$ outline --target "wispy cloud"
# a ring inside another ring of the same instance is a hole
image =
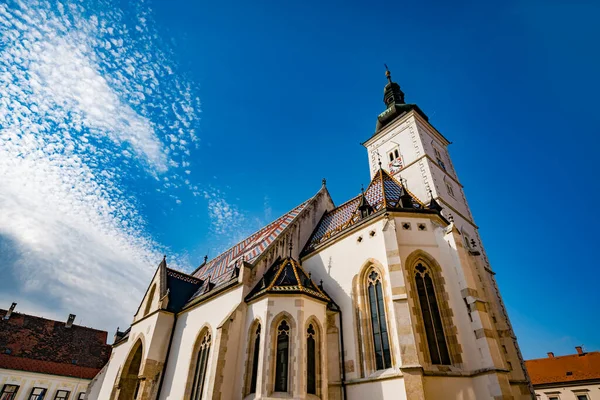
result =
[[[223,192],[212,187],[210,190],[204,192],[204,196],[208,203],[208,211],[211,222],[211,228],[214,233],[227,240],[236,240],[240,239],[241,230],[244,226],[246,221],[244,216],[237,206],[229,202]]]
[[[152,17],[143,4],[134,8],[135,18],[125,18],[123,12],[108,0],[87,3],[63,1],[52,3],[30,0],[0,5],[0,249],[4,253],[1,273],[7,278],[0,286],[0,306],[22,298],[27,311],[39,313],[76,312],[88,324],[108,329],[113,323],[128,323],[163,249],[149,235],[135,197],[128,193],[127,180],[137,178],[150,180],[164,192],[189,186],[189,155],[198,140],[195,131],[198,122],[199,102],[192,87],[180,76],[151,25]]]

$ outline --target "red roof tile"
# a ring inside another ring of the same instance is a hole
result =
[[[106,363],[110,355],[110,346],[106,343],[108,332],[73,324],[69,329],[65,325],[65,321],[57,321],[13,312],[8,320],[3,319],[7,311],[0,309],[0,368],[11,369],[91,379]]]
[[[578,381],[591,380],[600,380],[600,352],[591,352],[587,353],[537,359],[527,360],[525,363],[533,385],[537,385]]]
[[[77,365],[37,360],[4,354],[0,354],[0,368],[33,372],[40,373],[89,379],[93,379],[100,370],[100,368],[91,368]]]

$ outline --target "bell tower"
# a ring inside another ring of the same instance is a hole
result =
[[[461,184],[453,165],[447,147],[452,143],[431,124],[426,114],[415,104],[405,103],[405,95],[397,83],[393,81],[389,70],[386,65],[387,83],[384,88],[383,100],[386,108],[377,118],[375,132],[363,145],[368,151],[371,179],[381,167],[401,182],[425,204],[433,202],[436,207],[441,207],[441,213],[459,232],[462,243],[458,244],[465,249],[469,259],[467,263],[480,283],[481,291],[478,295],[485,303],[505,352],[503,356],[507,366],[511,369],[511,380],[527,382],[527,374],[519,348],[495,280],[493,271],[486,256],[480,237]]]

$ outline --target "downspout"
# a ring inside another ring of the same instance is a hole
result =
[[[178,314],[174,313],[174,318],[172,330],[171,332],[168,346],[164,365],[163,366],[163,372],[161,375],[157,393],[157,400],[161,397],[160,396],[164,380],[164,377],[166,373],[173,339],[176,326],[177,319],[177,315]]]
[[[338,311],[340,319],[340,335],[341,357],[341,361],[342,365],[341,372],[342,377],[341,379],[341,383],[343,394],[343,400],[347,400],[346,382],[345,365],[345,351],[344,347],[343,324],[342,311],[335,301],[331,300],[333,304],[338,309],[334,311]]]

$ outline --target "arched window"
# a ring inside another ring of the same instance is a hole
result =
[[[258,325],[255,334],[253,349],[251,369],[251,376],[249,393],[255,393],[257,384],[258,374],[259,355],[260,347],[260,339],[261,327],[259,323]]]
[[[290,326],[284,319],[279,325],[277,331],[276,361],[275,376],[275,385],[274,392],[288,392],[288,376],[289,346]]]
[[[451,363],[445,336],[440,312],[431,273],[428,267],[421,262],[415,268],[415,276],[417,292],[425,329],[427,343],[432,364],[445,365],[450,365]]]
[[[199,347],[193,380],[191,400],[201,400],[203,392],[210,350],[211,340],[210,332],[206,332],[202,338]]]
[[[156,288],[156,284],[155,284],[151,287],[150,291],[146,304],[145,308],[144,315],[145,316],[149,313],[152,305],[153,299],[155,292]]]
[[[313,326],[313,324],[309,324],[307,331],[307,394],[317,394],[317,353],[316,332]]]
[[[373,337],[373,343],[375,358],[375,365],[377,370],[385,369],[391,367],[391,356],[389,338],[388,334],[384,300],[383,295],[381,278],[380,274],[373,269],[367,277],[368,295],[369,306],[371,326]]]

